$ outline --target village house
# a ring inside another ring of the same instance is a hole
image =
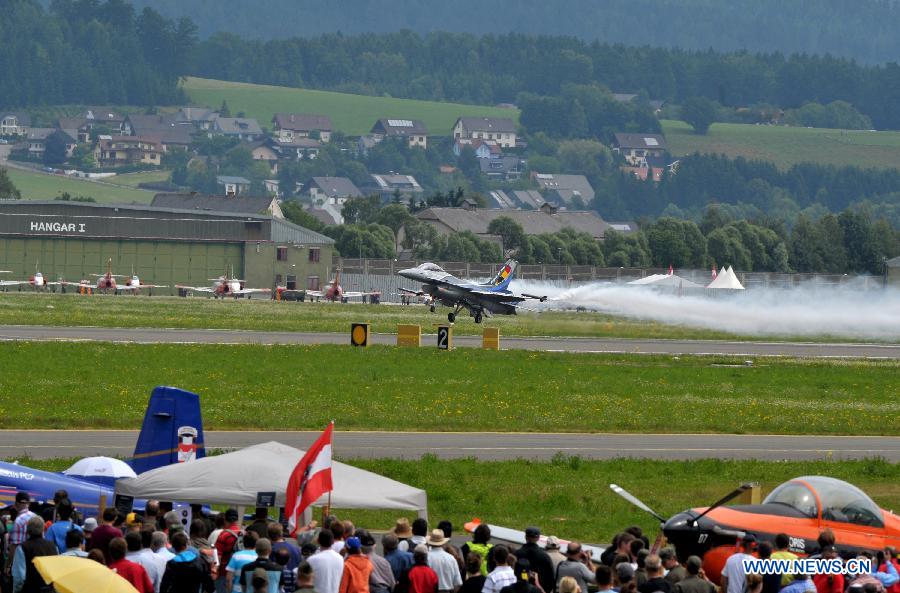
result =
[[[422,121],[418,120],[400,119],[379,119],[373,126],[371,130],[371,135],[378,141],[391,137],[399,137],[407,139],[407,143],[410,148],[418,146],[426,150],[427,146],[427,129]]]
[[[176,118],[178,122],[190,123],[198,129],[206,131],[211,129],[215,120],[218,118],[218,113],[209,108],[193,107],[183,107],[178,112]]]
[[[273,135],[280,143],[291,143],[299,139],[311,138],[319,140],[323,143],[330,142],[332,131],[332,123],[329,117],[324,115],[288,113],[277,113],[272,117],[273,129]]]
[[[269,139],[263,139],[248,144],[247,147],[250,151],[254,161],[258,161],[265,162],[268,166],[271,174],[277,175],[278,171],[278,166],[279,154],[272,146],[273,142]]]
[[[240,196],[249,192],[252,182],[244,177],[219,175],[216,179],[217,186],[222,188],[224,196]]]
[[[310,198],[313,203],[324,204],[343,205],[348,199],[353,198],[363,197],[362,193],[356,185],[349,179],[345,177],[313,177],[306,184],[306,188]]]
[[[592,202],[596,194],[590,183],[584,175],[546,174],[532,171],[531,177],[539,186],[544,196],[545,200],[556,205],[569,207],[573,205],[583,209]]]
[[[491,221],[501,216],[510,218],[521,225],[526,235],[552,234],[567,228],[588,234],[596,240],[601,241],[611,225],[593,211],[561,211],[547,203],[536,210],[482,209],[475,207],[471,202],[462,207],[455,208],[439,207],[426,208],[415,215],[417,219],[428,223],[442,236],[467,231],[486,239],[499,241],[498,237],[487,232]]]
[[[191,122],[179,120],[176,114],[154,115],[128,114],[123,124],[124,135],[158,139],[167,151],[170,147],[186,148],[190,146],[193,141],[193,134],[198,130]]]
[[[88,128],[92,130],[96,126],[102,126],[114,132],[121,133],[124,128],[125,116],[108,108],[97,107],[93,107],[87,109],[80,117],[88,124]]]
[[[266,214],[283,220],[284,216],[279,204],[277,198],[269,196],[218,195],[207,195],[196,193],[161,193],[155,195],[151,203],[152,207],[210,211],[239,214]]]
[[[31,124],[30,116],[26,113],[20,112],[0,112],[0,136],[18,136],[27,134]]]
[[[503,156],[503,150],[496,141],[476,139],[472,140],[468,139],[458,139],[454,142],[452,150],[455,156],[459,157],[466,146],[470,146],[474,150],[476,158],[483,159],[497,159]]]
[[[521,160],[515,156],[503,156],[498,158],[493,158],[479,159],[480,168],[482,173],[492,180],[511,181],[521,178],[522,173]]]
[[[615,133],[612,147],[613,151],[623,156],[629,165],[638,167],[646,166],[646,157],[663,157],[667,151],[665,136],[658,134]]]
[[[514,121],[509,118],[477,117],[460,117],[453,126],[452,137],[456,140],[464,139],[471,140],[479,139],[496,141],[502,148],[512,148],[516,146],[517,135]]]
[[[30,128],[26,136],[25,144],[27,148],[28,155],[35,158],[42,158],[45,152],[47,139],[52,135],[57,134],[61,135],[65,143],[65,149],[66,158],[71,157],[77,144],[77,140],[70,132],[56,128]]]
[[[495,190],[488,193],[489,202],[493,208],[502,209],[517,209],[534,210],[540,208],[545,202],[544,197],[538,190]]]
[[[251,142],[261,138],[263,136],[263,132],[256,119],[250,118],[229,118],[217,117],[212,123],[209,135],[221,135]]]
[[[94,150],[94,157],[98,165],[102,167],[109,167],[144,164],[159,166],[161,162],[161,156],[164,151],[162,145],[158,140],[139,137],[119,136],[101,136]]]
[[[372,180],[370,184],[363,188],[365,195],[379,195],[383,202],[389,202],[393,200],[395,196],[399,196],[402,202],[407,203],[413,198],[421,195],[424,190],[418,182],[413,176],[390,173],[388,174],[374,174],[370,176]]]

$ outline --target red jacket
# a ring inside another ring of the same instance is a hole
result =
[[[434,570],[426,565],[415,565],[410,569],[408,574],[409,584],[409,593],[436,593],[438,585],[438,578]]]
[[[154,593],[154,588],[150,579],[146,571],[142,565],[125,559],[123,559],[110,563],[108,567],[129,582],[137,589],[138,593]]]

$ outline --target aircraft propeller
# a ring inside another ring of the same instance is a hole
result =
[[[697,516],[692,518],[688,522],[688,526],[695,526],[700,519],[713,510],[725,504],[743,493],[753,487],[753,483],[743,483],[737,488],[715,502],[703,512]],[[629,502],[648,513],[664,524],[667,520],[636,497],[616,484],[610,484],[610,488],[617,494]],[[728,532],[729,536],[733,532]]]
[[[662,516],[629,492],[615,484],[610,484],[610,488],[617,494],[632,504],[656,518],[661,523],[665,523],[667,519]]]

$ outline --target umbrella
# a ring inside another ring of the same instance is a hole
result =
[[[53,584],[57,593],[137,593],[136,588],[126,580],[105,566],[93,560],[71,556],[41,556],[34,559],[35,566],[40,574],[48,584]]]
[[[66,475],[112,486],[117,479],[127,477],[136,477],[134,470],[126,463],[118,459],[100,456],[102,457],[89,457],[81,459],[62,473]]]

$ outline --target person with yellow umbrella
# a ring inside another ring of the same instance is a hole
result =
[[[57,593],[137,593],[136,589],[126,580],[105,566],[91,559],[71,556],[44,556],[35,558],[34,565],[37,571],[48,585],[52,585]]]

